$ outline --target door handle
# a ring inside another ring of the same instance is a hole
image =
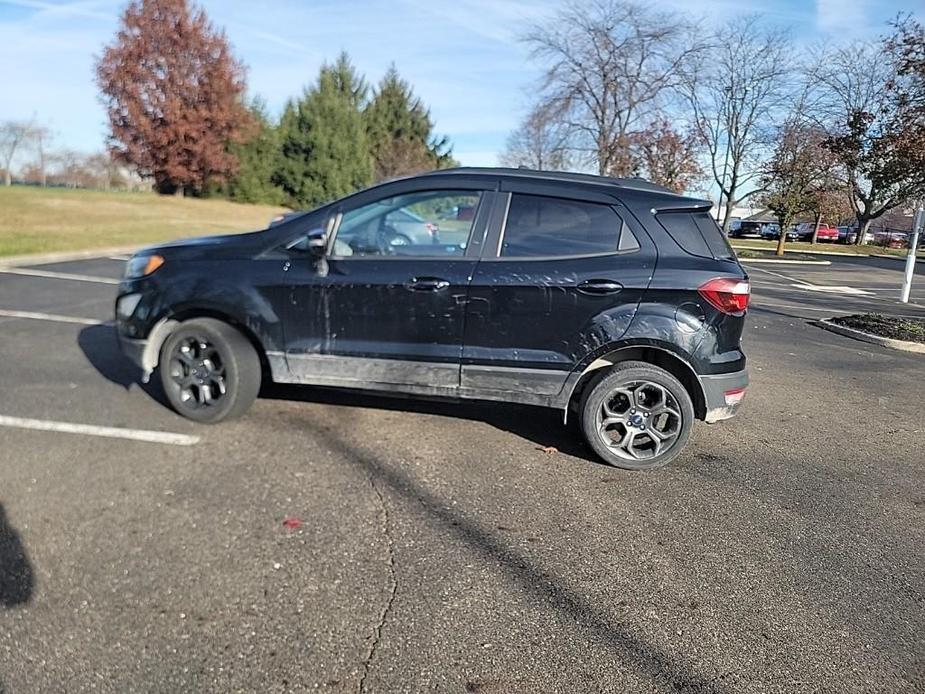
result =
[[[603,279],[589,279],[578,284],[576,288],[580,293],[591,295],[605,295],[618,293],[622,290],[623,286],[616,281]]]
[[[411,291],[436,292],[444,290],[450,287],[450,282],[444,279],[432,277],[424,277],[420,278],[413,278],[404,286]]]

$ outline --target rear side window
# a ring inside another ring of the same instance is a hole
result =
[[[730,259],[735,258],[734,253],[725,235],[712,217],[706,212],[696,212],[692,216],[697,227],[715,257],[719,259],[725,258]]]
[[[639,245],[615,210],[608,205],[550,197],[519,194],[512,194],[500,250],[501,257],[552,257],[597,255],[638,249]]]
[[[692,255],[710,258],[734,258],[733,253],[724,235],[713,219],[705,212],[666,212],[657,215],[657,219],[677,244],[686,252]]]

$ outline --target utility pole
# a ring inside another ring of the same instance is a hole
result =
[[[909,249],[906,260],[904,280],[901,293],[901,302],[908,303],[910,296],[912,282],[914,274],[919,237],[925,223],[925,210],[922,202],[920,202],[914,218],[912,232],[910,236]]]

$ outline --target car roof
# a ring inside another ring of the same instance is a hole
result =
[[[432,171],[408,177],[412,178],[436,176],[456,175],[501,177],[505,179],[558,182],[587,185],[612,187],[655,194],[659,197],[663,197],[686,203],[691,206],[701,207],[705,204],[713,204],[708,201],[687,197],[669,189],[641,178],[618,178],[584,173],[536,170],[524,168],[484,167],[458,167]]]

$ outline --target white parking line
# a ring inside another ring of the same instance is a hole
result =
[[[46,420],[23,418],[0,415],[0,426],[33,430],[45,431],[132,440],[150,443],[184,446],[192,446],[199,442],[200,437],[173,433],[79,424]]]
[[[93,326],[107,324],[104,322],[87,318],[69,316],[54,314],[4,309],[0,309],[0,317],[23,319],[41,320],[55,322],[71,323],[75,324]]]
[[[0,273],[64,280],[88,282],[116,285],[120,284],[120,280],[111,278],[68,273],[64,273],[26,268],[4,267],[0,269]]]

